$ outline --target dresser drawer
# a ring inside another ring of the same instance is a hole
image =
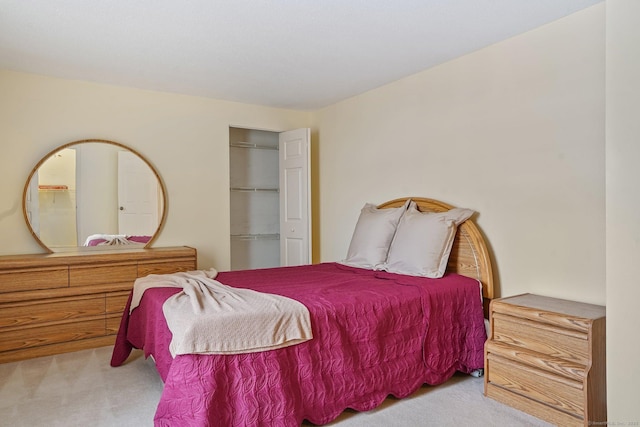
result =
[[[106,313],[115,313],[122,314],[128,300],[130,293],[128,290],[127,292],[109,293],[106,297]]]
[[[70,286],[82,286],[89,285],[108,284],[124,282],[133,282],[137,277],[137,268],[136,264],[126,264],[124,265],[107,265],[84,267],[72,266],[69,271],[69,280]]]
[[[26,302],[7,304],[0,306],[0,329],[9,327],[22,326],[86,317],[95,316],[103,314],[105,310],[105,301],[103,296],[95,296],[91,296],[54,299]]]
[[[562,328],[512,316],[494,312],[492,318],[492,329],[493,333],[492,340],[527,349],[553,357],[584,364],[590,360],[590,348],[587,334],[579,331]]]
[[[106,318],[106,334],[109,335],[116,335],[119,329],[122,317],[121,315],[117,314],[108,314]]]
[[[67,266],[60,266],[58,267],[44,267],[37,269],[19,269],[4,271],[0,275],[0,293],[19,291],[29,291],[39,289],[47,289],[68,287],[69,283],[69,275]],[[0,303],[3,297],[0,295]]]
[[[554,409],[582,419],[585,411],[584,404],[583,383],[563,377],[554,375],[546,371],[542,371],[529,366],[516,363],[488,352],[486,361],[488,374],[487,383],[527,398],[531,401]]]
[[[104,314],[99,319],[85,320],[74,322],[60,323],[48,326],[23,328],[7,331],[0,331],[0,352],[4,351],[22,349],[50,344],[66,342],[96,337],[105,336],[105,325]]]
[[[178,260],[164,260],[161,262],[140,262],[138,265],[138,269],[137,273],[138,277],[143,277],[152,274],[166,274],[178,272],[192,271],[196,269],[195,260],[176,259]]]

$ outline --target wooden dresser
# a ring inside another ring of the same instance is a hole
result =
[[[485,346],[485,395],[554,424],[564,426],[606,424],[607,417],[606,398],[605,333],[605,307],[528,294],[493,300],[490,306],[490,337]]]
[[[0,363],[114,344],[121,316],[135,279],[147,275],[196,270],[196,250],[188,247],[168,247],[147,249],[127,249],[34,255],[22,255],[0,256]]]

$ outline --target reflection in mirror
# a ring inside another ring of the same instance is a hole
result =
[[[50,252],[60,252],[85,247],[93,250],[123,248],[135,246],[148,247],[161,227],[165,214],[165,192],[159,176],[147,160],[133,150],[113,141],[97,140],[84,140],[67,144],[51,152],[38,163],[30,175],[24,190],[23,209],[28,226],[39,244]]]

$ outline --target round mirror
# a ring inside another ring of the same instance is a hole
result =
[[[46,155],[34,168],[28,178],[23,193],[23,212],[30,231],[40,245],[49,252],[63,252],[84,248],[92,250],[140,247],[149,247],[161,228],[165,218],[166,195],[160,176],[149,162],[137,152],[119,143],[105,140],[82,140],[65,144]]]

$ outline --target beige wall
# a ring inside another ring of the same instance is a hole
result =
[[[310,113],[269,108],[202,98],[65,80],[0,70],[0,132],[2,181],[0,187],[0,254],[36,253],[41,251],[24,224],[21,205],[23,186],[32,167],[46,154],[57,146],[71,141],[89,138],[110,139],[132,147],[151,161],[162,176],[168,192],[168,215],[166,224],[155,246],[190,245],[198,248],[200,267],[229,268],[228,126],[234,125],[280,131],[309,126]]]
[[[640,381],[640,366],[637,359],[640,354],[640,342],[638,329],[640,325],[640,310],[638,304],[640,293],[637,265],[640,260],[640,193],[638,189],[640,181],[640,169],[637,164],[640,159],[640,82],[638,78],[640,74],[640,28],[637,24],[640,16],[640,3],[636,0],[607,0],[606,14],[607,36],[607,101],[606,106],[607,128],[606,163],[607,218],[606,222],[607,244],[607,349],[608,409],[610,425],[637,425],[640,420],[640,401],[638,397],[638,385]]]
[[[607,142],[605,146],[605,4],[600,4],[557,22],[311,114],[199,98],[159,93],[0,71],[0,171],[0,254],[40,252],[24,225],[21,212],[22,188],[32,165],[55,146],[81,138],[106,138],[128,144],[149,158],[163,176],[169,195],[169,217],[157,245],[188,244],[198,248],[201,267],[215,266],[224,270],[228,265],[228,124],[276,130],[314,125],[314,179],[320,184],[314,196],[315,260],[330,261],[343,258],[360,208],[366,201],[377,202],[408,195],[432,197],[479,211],[479,223],[491,244],[503,295],[531,292],[608,305],[608,381],[609,419],[614,422],[640,421],[635,389],[640,379],[635,358],[639,352],[637,334],[639,288],[630,268],[638,259],[639,227],[636,213],[640,204],[635,187],[640,178],[633,161],[638,158],[639,125],[637,111],[639,63],[636,41],[640,34],[632,19],[640,14],[637,0],[607,0]]]
[[[377,203],[403,196],[421,196],[434,198],[479,211],[478,221],[493,250],[502,296],[530,292],[600,304],[605,304],[605,174],[604,141],[605,49],[604,4],[600,4],[535,30],[324,109],[315,116],[319,130],[321,246],[322,260],[343,259],[360,209],[365,202]]]

